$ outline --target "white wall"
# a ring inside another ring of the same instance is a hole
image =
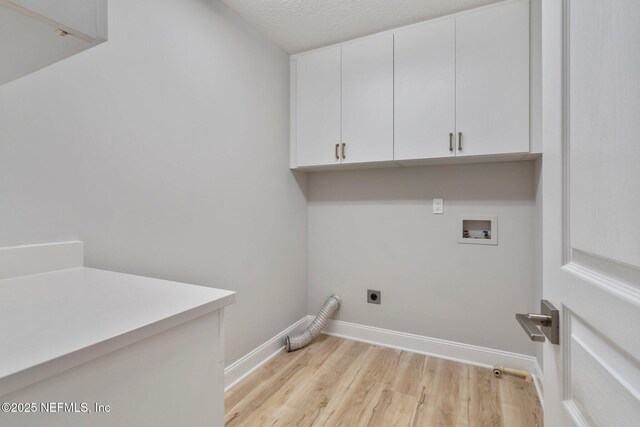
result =
[[[288,169],[289,57],[257,33],[219,2],[208,0],[109,0],[109,42],[0,87],[0,246],[77,239],[85,241],[86,265],[90,266],[237,290],[237,303],[227,311],[227,364],[307,314],[305,176],[295,177]]]
[[[488,164],[439,166],[312,173],[309,179],[309,311],[315,314],[328,294],[336,292],[344,298],[337,319],[351,322],[531,355],[534,348],[514,318],[515,312],[530,312],[534,297],[535,217],[535,186],[533,161]],[[462,214],[498,215],[498,246],[457,244],[457,219]],[[367,288],[382,290],[382,305],[366,304]],[[433,215],[431,211],[433,197],[444,197],[444,215]]]

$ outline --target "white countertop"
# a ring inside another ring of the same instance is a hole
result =
[[[235,302],[235,293],[230,291],[82,267],[62,270],[0,280],[0,323],[2,330],[0,334],[0,396],[28,384],[149,336]]]

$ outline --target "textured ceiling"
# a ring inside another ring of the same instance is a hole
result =
[[[221,0],[260,30],[268,37],[288,53],[295,53],[332,44],[384,30],[425,20],[496,2],[500,0]]]

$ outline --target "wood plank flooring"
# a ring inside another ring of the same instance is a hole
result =
[[[281,353],[226,393],[225,398],[225,426],[502,426],[515,427],[542,426],[542,413],[533,384],[514,377],[494,378],[491,370],[408,352],[322,335],[308,347],[291,353]]]

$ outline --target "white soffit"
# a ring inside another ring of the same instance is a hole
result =
[[[222,0],[230,7],[288,53],[296,53],[336,43],[385,30],[494,3],[500,0]]]

